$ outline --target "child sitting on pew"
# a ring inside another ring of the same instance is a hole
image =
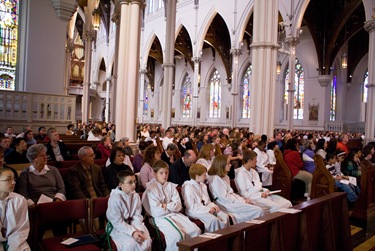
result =
[[[347,193],[347,197],[348,201],[352,203],[356,201],[358,197],[360,191],[359,187],[352,184],[348,183],[349,178],[348,176],[344,176],[342,172],[341,171],[341,162],[344,160],[345,156],[345,152],[339,149],[338,151],[337,149],[337,158],[334,154],[330,153],[327,153],[326,158],[327,163],[326,167],[328,170],[332,175],[335,181],[335,186],[339,189]]]
[[[113,227],[110,235],[116,246],[118,251],[133,250],[151,250],[151,239],[147,229],[143,223],[142,208],[140,196],[135,192],[136,182],[136,178],[133,172],[129,170],[121,171],[117,174],[119,182],[118,187],[112,190],[109,198],[107,211],[106,214],[109,222]]]
[[[214,199],[215,204],[217,204],[221,210],[231,216],[232,219],[235,224],[253,219],[264,215],[264,210],[258,206],[250,205],[254,203],[250,199],[244,198],[234,192],[230,185],[230,181],[227,174],[231,168],[230,159],[225,155],[217,155],[214,160],[211,167],[208,172],[208,182],[210,191]]]
[[[229,219],[228,215],[223,212],[221,212],[219,207],[215,203],[211,202],[208,194],[207,187],[204,182],[207,176],[206,174],[207,170],[204,165],[198,164],[193,164],[189,170],[189,175],[192,180],[185,181],[182,187],[182,195],[186,209],[185,211],[186,215],[194,219],[199,219],[204,223],[205,227],[205,232],[212,232],[229,226]]]
[[[272,213],[282,208],[287,208],[292,206],[291,202],[277,195],[271,195],[268,189],[262,187],[262,183],[260,179],[259,175],[255,169],[256,168],[257,160],[255,151],[245,150],[243,153],[243,165],[239,168],[235,170],[235,182],[239,193],[242,197],[250,199],[254,204],[262,208],[267,212]]]
[[[182,208],[180,196],[176,188],[178,186],[168,181],[169,167],[167,163],[161,160],[157,160],[152,166],[155,178],[148,183],[147,184],[147,188],[143,195],[142,203],[147,214],[151,216],[150,223],[154,225],[165,235],[166,246],[166,250],[177,250],[176,243],[181,240],[188,239],[197,236],[201,233],[200,229],[184,215],[180,213]]]

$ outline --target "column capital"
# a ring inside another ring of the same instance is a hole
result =
[[[370,20],[365,22],[364,27],[365,30],[369,33],[374,32],[375,30],[375,18],[374,20]]]
[[[91,42],[93,39],[94,41],[95,35],[96,34],[94,30],[84,30],[83,33],[83,37],[87,42]]]
[[[139,71],[141,74],[146,74],[148,72],[147,69],[148,68],[140,68]]]
[[[285,41],[289,46],[294,47],[299,43],[299,38],[297,37],[287,37],[285,40]]]
[[[111,21],[115,23],[117,27],[118,26],[119,26],[121,18],[121,15],[119,11],[115,11],[112,16],[111,19]]]
[[[329,75],[319,75],[318,77],[318,81],[322,87],[325,87],[329,85],[332,81],[332,77]]]
[[[119,0],[117,1],[121,4],[136,4],[140,5],[141,8],[145,8],[146,4],[145,4],[144,0]]]
[[[233,48],[234,49],[230,49],[230,53],[234,56],[240,56],[242,53],[241,49]]]
[[[112,81],[112,77],[110,76],[106,78],[107,83],[108,82]]]
[[[202,61],[202,57],[192,57],[191,60],[195,63],[200,63]]]

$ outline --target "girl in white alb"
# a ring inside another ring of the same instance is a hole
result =
[[[180,213],[182,206],[179,194],[176,188],[177,185],[167,181],[168,179],[169,169],[168,164],[163,161],[159,160],[153,166],[155,178],[147,184],[147,188],[142,197],[142,203],[148,215],[152,217],[150,220],[164,235],[167,247],[166,248],[167,251],[174,250],[178,250],[176,243],[179,241],[197,236],[201,233],[200,229],[184,215]]]
[[[204,183],[206,176],[206,169],[203,165],[197,164],[193,164],[189,170],[189,174],[192,180],[185,181],[182,187],[182,195],[186,209],[185,210],[185,214],[194,219],[198,219],[204,223],[206,232],[212,232],[229,226],[229,219],[228,215],[221,211],[219,207],[215,203],[211,202],[208,194],[207,187]]]
[[[235,181],[237,189],[239,193],[242,197],[250,199],[254,204],[261,207],[268,212],[272,213],[282,208],[287,208],[292,206],[291,202],[277,195],[271,195],[268,189],[263,188],[260,180],[259,175],[255,170],[257,161],[256,153],[252,151],[245,151],[243,159],[245,163],[241,167],[235,170]]]

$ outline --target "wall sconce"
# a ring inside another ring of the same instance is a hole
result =
[[[281,67],[282,65],[280,61],[278,61],[277,64],[276,71],[278,75],[281,73]]]
[[[347,67],[347,63],[348,57],[347,59],[347,54],[345,52],[342,54],[341,61],[343,70],[344,69],[348,68]]]
[[[92,13],[92,23],[94,30],[99,30],[100,24],[100,12],[98,8],[96,8]]]

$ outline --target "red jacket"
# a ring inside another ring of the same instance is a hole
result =
[[[299,170],[303,170],[304,165],[302,160],[298,152],[298,151],[288,149],[284,151],[284,161],[290,170],[293,178],[294,177],[298,174]]]
[[[98,151],[101,152],[101,159],[108,159],[110,157],[111,149],[108,148],[103,145],[105,144],[99,143],[98,146]]]

